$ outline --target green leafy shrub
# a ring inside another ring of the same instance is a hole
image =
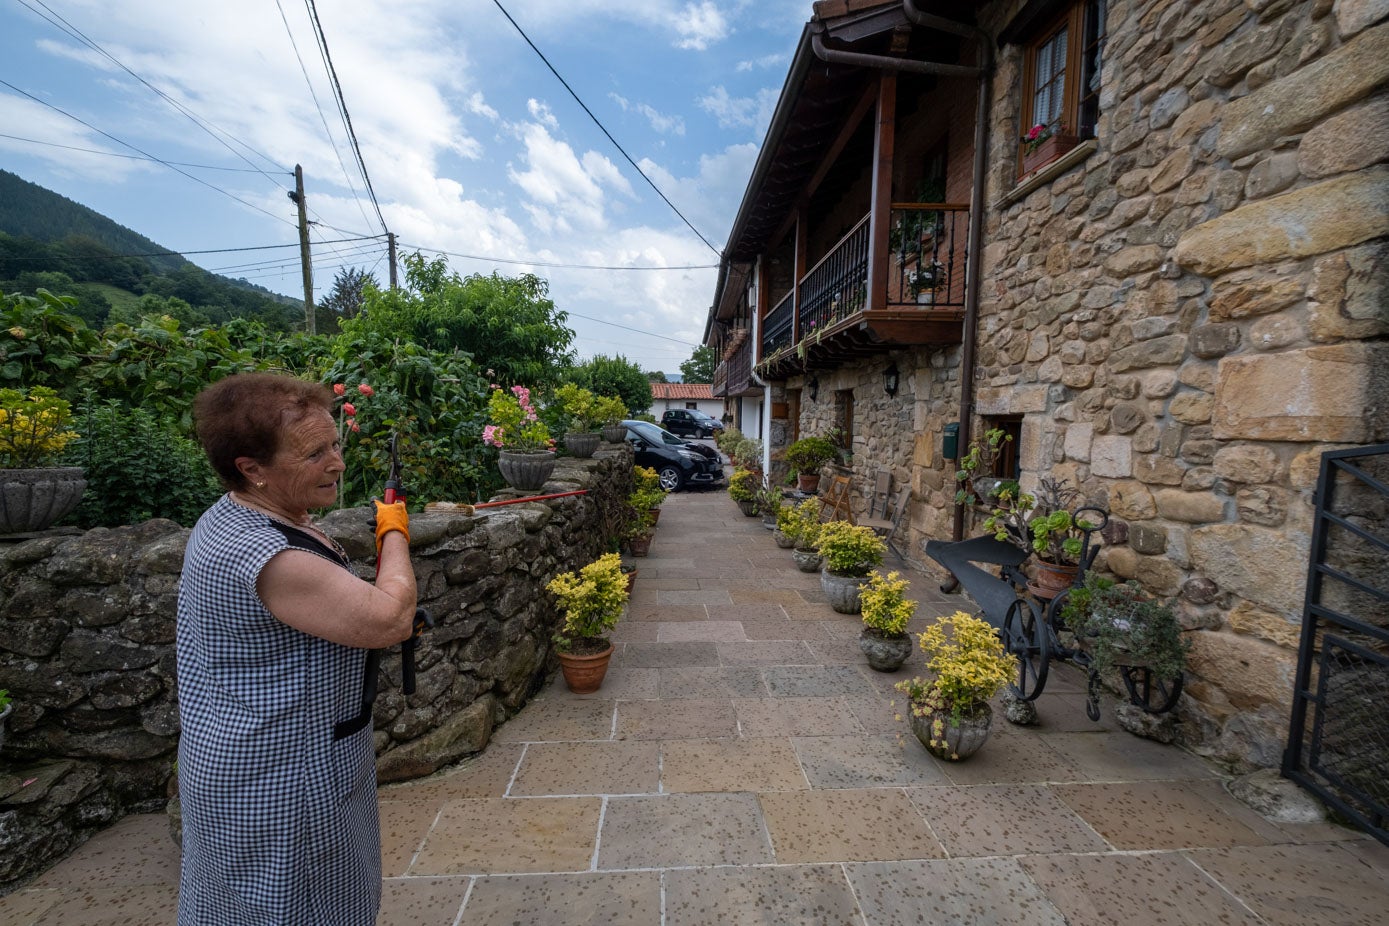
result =
[[[778,512],[777,519],[778,527],[786,536],[792,540],[795,547],[800,550],[811,550],[816,548],[821,524],[819,517],[820,502],[812,498],[805,500],[794,506],[785,506]]]
[[[870,573],[870,581],[861,588],[861,615],[864,626],[887,636],[897,636],[905,633],[908,623],[915,614],[917,603],[905,597],[909,584],[897,571],[889,572],[886,576],[875,570]]]
[[[178,427],[142,409],[129,409],[113,401],[88,407],[81,419],[82,436],[67,449],[67,460],[83,467],[88,485],[72,519],[85,528],[100,526],[111,527],[137,523],[153,518],[166,518],[190,527],[223,491],[199,445],[179,433]]]
[[[785,452],[785,462],[798,473],[809,475],[817,473],[822,466],[837,456],[838,452],[833,443],[825,437],[812,436],[799,439],[790,445]]]
[[[820,553],[825,559],[826,569],[833,574],[845,576],[865,576],[875,567],[881,564],[886,551],[885,542],[870,527],[850,524],[846,521],[832,521],[820,526],[817,547]]]
[[[610,552],[581,568],[577,574],[570,572],[560,573],[545,586],[555,597],[564,613],[564,622],[554,635],[554,642],[562,651],[569,652],[600,642],[615,625],[628,599],[627,582],[621,570],[620,555]]]
[[[35,386],[27,393],[13,389],[0,389],[0,468],[24,468],[49,466],[70,442],[79,435],[67,429],[72,416],[70,404],[49,387]]]
[[[756,500],[758,491],[761,486],[761,480],[758,474],[746,469],[739,469],[729,479],[728,491],[731,498],[738,502],[746,501],[751,502]]]

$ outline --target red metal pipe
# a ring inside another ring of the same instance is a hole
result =
[[[515,499],[483,503],[471,506],[477,509],[495,507],[520,503],[567,497],[587,494],[588,490],[577,490],[568,492],[524,497]]]

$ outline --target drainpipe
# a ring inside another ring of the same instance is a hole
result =
[[[825,27],[821,24],[812,37],[813,50],[822,60],[866,67],[930,74],[946,77],[977,77],[978,83],[966,273],[966,303],[962,334],[960,426],[959,446],[968,446],[974,401],[975,345],[978,326],[979,284],[983,221],[983,192],[988,134],[989,82],[993,68],[992,39],[980,28],[918,10],[913,0],[903,0],[903,12],[913,24],[976,40],[979,51],[979,65],[975,67],[909,60],[830,49],[823,46]],[[963,539],[964,509],[957,505],[953,515],[952,538],[957,541]]]
[[[763,400],[760,421],[763,447],[762,470],[764,474],[764,484],[771,474],[770,462],[771,384],[759,378],[753,362],[750,373],[754,382],[763,387]],[[752,307],[752,351],[756,357],[760,352],[760,314],[757,296],[760,292],[760,287],[762,268],[762,257],[758,255],[753,271],[754,294],[751,301]]]

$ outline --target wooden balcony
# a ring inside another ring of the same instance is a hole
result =
[[[887,292],[883,305],[874,304],[869,297],[869,215],[865,215],[800,281],[800,286],[784,295],[764,318],[759,374],[780,379],[797,372],[835,367],[862,357],[906,347],[958,345],[962,340],[965,297],[964,274],[968,207],[948,204],[893,204],[891,254],[885,255]]]

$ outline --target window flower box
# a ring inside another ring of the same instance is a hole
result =
[[[1078,145],[1081,140],[1079,136],[1059,133],[1050,136],[1029,151],[1024,146],[1022,172],[1023,177],[1030,174],[1058,158]]]

